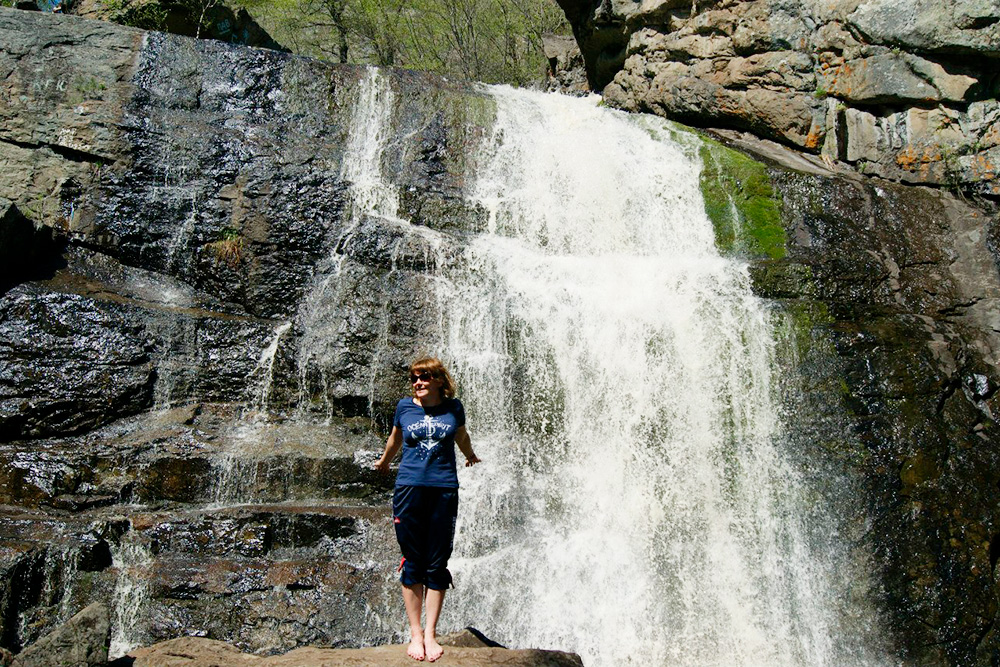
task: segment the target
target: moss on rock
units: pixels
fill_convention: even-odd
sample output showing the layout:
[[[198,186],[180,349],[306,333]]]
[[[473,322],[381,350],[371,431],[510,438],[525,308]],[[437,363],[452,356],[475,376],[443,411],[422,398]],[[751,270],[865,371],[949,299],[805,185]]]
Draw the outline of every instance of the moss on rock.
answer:
[[[700,153],[703,165],[700,181],[706,212],[714,226],[717,246],[725,253],[759,258],[782,259],[786,253],[786,235],[781,220],[779,195],[774,190],[765,165],[737,151],[728,148],[713,140],[703,137]]]

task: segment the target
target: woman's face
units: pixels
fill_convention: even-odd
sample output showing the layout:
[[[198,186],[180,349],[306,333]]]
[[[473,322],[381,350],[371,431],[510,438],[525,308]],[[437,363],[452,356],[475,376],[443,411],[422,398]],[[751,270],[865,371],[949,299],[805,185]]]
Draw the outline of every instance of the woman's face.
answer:
[[[441,391],[442,381],[433,377],[428,371],[416,371],[410,374],[410,379],[412,384],[414,397],[418,399],[421,403],[428,402],[432,403],[439,402],[442,396]]]

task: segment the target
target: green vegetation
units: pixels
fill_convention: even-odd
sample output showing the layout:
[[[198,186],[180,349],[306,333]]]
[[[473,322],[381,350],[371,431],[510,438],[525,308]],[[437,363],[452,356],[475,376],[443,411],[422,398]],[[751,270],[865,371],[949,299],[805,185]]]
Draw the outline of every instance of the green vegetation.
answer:
[[[706,212],[714,225],[717,245],[723,252],[778,259],[785,256],[786,235],[781,222],[779,199],[772,186],[765,165],[705,137],[700,150],[703,164],[701,176],[701,189],[705,200]]]
[[[237,268],[243,260],[245,239],[236,229],[224,229],[221,234],[221,238],[217,241],[206,244],[205,248],[212,254],[218,263],[227,265],[231,268]]]
[[[458,79],[527,86],[542,80],[546,68],[541,38],[548,33],[570,35],[570,29],[562,11],[553,0],[97,0],[109,20],[135,28],[192,34],[197,37],[209,32],[220,8],[245,9],[277,42],[299,54],[337,62],[423,70]],[[0,0],[0,6],[14,7],[16,0]]]
[[[542,79],[545,66],[541,43],[543,33],[570,33],[563,13],[552,0],[230,0],[233,6],[245,8],[275,39],[297,53],[344,63],[392,66],[431,71],[445,76],[491,83],[529,84]]]
[[[782,349],[794,352],[795,358],[800,360],[806,358],[815,345],[820,344],[823,349],[831,346],[827,340],[817,341],[814,337],[818,328],[831,325],[834,321],[827,308],[826,304],[820,301],[808,299],[786,299],[781,302],[784,316],[776,319],[776,332],[778,340],[784,343]]]
[[[167,11],[159,2],[145,2],[134,0],[105,0],[103,5],[107,12],[110,20],[120,24],[131,26],[146,30],[166,30]]]

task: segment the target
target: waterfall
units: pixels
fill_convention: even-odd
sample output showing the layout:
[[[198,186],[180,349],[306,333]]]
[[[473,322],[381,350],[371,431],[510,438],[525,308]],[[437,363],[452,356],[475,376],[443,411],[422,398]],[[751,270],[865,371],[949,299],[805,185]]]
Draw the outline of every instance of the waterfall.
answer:
[[[186,269],[189,261],[189,256],[187,252],[187,247],[194,233],[198,217],[198,204],[194,195],[192,193],[190,203],[190,209],[183,224],[174,233],[167,246],[167,256],[165,262],[165,268],[166,272]]]
[[[816,502],[784,450],[774,327],[779,314],[751,293],[746,264],[719,254],[700,192],[696,139],[683,139],[664,121],[602,109],[593,101],[494,88],[498,119],[478,163],[473,196],[489,213],[488,232],[473,240],[459,261],[445,268],[439,296],[444,326],[442,352],[457,374],[481,466],[462,473],[462,501],[453,567],[458,586],[446,606],[447,619],[476,626],[512,647],[550,647],[579,652],[587,665],[844,665],[877,663],[874,614],[861,602],[847,609],[852,577],[849,558],[832,554],[837,539],[805,519],[816,516]]]
[[[275,359],[283,336],[292,328],[292,322],[283,322],[275,327],[273,331],[273,337],[261,352],[255,369],[252,374],[256,381],[250,383],[251,397],[251,419],[266,419],[273,381]]]

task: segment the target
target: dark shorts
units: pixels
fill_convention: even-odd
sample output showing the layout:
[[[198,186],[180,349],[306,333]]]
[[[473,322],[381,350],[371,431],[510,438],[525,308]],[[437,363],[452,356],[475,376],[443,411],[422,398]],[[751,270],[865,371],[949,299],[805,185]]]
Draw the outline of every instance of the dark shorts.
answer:
[[[400,486],[395,489],[393,500],[393,511],[396,536],[404,558],[400,580],[403,585],[422,584],[433,590],[445,590],[452,584],[452,577],[446,565],[452,552],[458,506],[458,488],[412,486]]]

